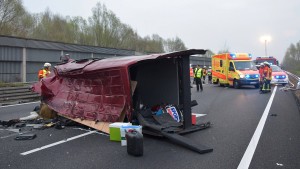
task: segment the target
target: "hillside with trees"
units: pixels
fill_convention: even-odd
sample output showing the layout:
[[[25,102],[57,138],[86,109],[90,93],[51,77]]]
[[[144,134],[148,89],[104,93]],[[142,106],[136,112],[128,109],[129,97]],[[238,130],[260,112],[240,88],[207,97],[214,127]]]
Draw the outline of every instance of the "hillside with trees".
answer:
[[[289,71],[295,74],[300,75],[300,40],[299,42],[295,44],[291,44],[289,48],[287,50],[284,57],[282,65],[284,69]]]
[[[143,53],[156,53],[178,51],[188,49],[179,37],[164,39],[157,34],[141,37],[136,30],[133,30],[131,26],[121,22],[119,18],[111,11],[107,9],[105,5],[98,2],[92,10],[92,15],[87,20],[80,16],[73,17],[67,16],[65,17],[58,14],[54,14],[48,9],[41,13],[33,14],[25,10],[21,0],[0,0],[0,35],[14,36],[19,37],[43,40],[85,45],[134,50]]]

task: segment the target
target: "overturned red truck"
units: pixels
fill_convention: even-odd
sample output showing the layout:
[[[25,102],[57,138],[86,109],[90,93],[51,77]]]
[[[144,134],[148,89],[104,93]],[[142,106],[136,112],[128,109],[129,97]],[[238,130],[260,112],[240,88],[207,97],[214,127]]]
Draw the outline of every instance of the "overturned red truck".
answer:
[[[131,122],[136,117],[143,126],[143,132],[149,129],[154,133],[160,134],[168,138],[175,137],[174,140],[181,140],[173,135],[169,135],[170,131],[175,132],[179,134],[198,130],[205,128],[205,126],[192,125],[191,120],[191,96],[190,85],[189,56],[196,54],[205,54],[206,50],[191,49],[172,53],[147,55],[143,56],[113,57],[115,58],[97,59],[69,60],[68,62],[56,65],[50,75],[38,83],[34,85],[33,89],[41,94],[43,102],[51,109],[55,111],[60,115],[71,119],[102,131],[108,132],[108,124],[115,122],[122,122],[126,121]],[[156,105],[162,103],[169,103],[179,106],[182,112],[181,122],[175,130],[173,125],[169,127],[163,124],[149,123],[149,121],[138,115],[141,110],[141,105]],[[195,150],[201,153],[213,151],[212,149],[200,147],[200,150]],[[181,142],[180,144],[187,144]]]

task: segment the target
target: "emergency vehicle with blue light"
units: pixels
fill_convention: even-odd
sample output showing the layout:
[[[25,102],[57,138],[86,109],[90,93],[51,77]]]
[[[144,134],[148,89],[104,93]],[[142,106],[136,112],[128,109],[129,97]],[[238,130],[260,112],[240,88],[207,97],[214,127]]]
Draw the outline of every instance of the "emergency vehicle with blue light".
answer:
[[[278,66],[276,65],[271,65],[272,71],[272,78],[270,83],[273,84],[282,84],[284,86],[289,83],[288,75]]]
[[[256,65],[260,65],[260,63],[268,62],[270,65],[279,65],[279,63],[277,59],[275,57],[271,56],[263,56],[259,57],[256,57],[256,59],[254,61]]]
[[[240,88],[240,86],[245,85],[252,85],[256,87],[254,88],[259,88],[259,73],[253,61],[252,60],[252,55],[247,53],[225,53],[223,54],[219,54],[212,56],[212,81],[214,84],[218,84],[221,86],[231,86],[235,88]]]

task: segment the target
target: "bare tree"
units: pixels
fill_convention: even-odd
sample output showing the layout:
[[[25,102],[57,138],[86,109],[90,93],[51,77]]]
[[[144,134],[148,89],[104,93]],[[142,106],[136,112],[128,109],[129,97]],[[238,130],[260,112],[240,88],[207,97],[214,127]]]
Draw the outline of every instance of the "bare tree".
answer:
[[[299,61],[300,61],[300,43],[299,41],[296,45],[296,50],[297,48],[296,55],[296,60]]]
[[[187,49],[185,45],[182,40],[178,37],[177,36],[173,39],[174,38],[170,38],[164,41],[164,50],[167,52],[171,52],[176,51],[185,50]]]
[[[24,9],[21,0],[0,0],[0,34],[10,35],[12,34],[11,29],[12,28],[16,25],[13,24],[18,22],[17,21],[18,17],[21,17],[24,13]]]
[[[99,2],[92,10],[92,16],[86,20],[81,17],[64,17],[58,14],[54,14],[48,9],[41,13],[37,14],[31,14],[24,10],[21,0],[0,0],[0,34],[32,38],[44,40],[56,41],[68,43],[73,43],[85,45],[92,45],[106,47],[129,49],[144,53],[163,53],[167,48],[169,52],[174,51],[185,50],[186,48],[182,40],[178,37],[171,39],[165,40],[156,34],[149,36],[142,37],[138,35],[137,31],[133,30],[129,25],[122,23],[118,17],[111,11],[107,9],[105,5]]]
[[[282,65],[285,69],[295,73],[298,74],[300,74],[300,43],[299,41],[296,45],[292,44],[290,46],[287,50],[284,57]]]

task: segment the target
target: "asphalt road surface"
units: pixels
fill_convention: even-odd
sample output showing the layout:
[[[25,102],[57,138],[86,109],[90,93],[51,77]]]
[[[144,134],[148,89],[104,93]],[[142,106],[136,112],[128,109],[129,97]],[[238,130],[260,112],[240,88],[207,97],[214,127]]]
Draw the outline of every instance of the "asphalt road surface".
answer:
[[[17,134],[0,127],[0,168],[25,169],[98,169],[104,168],[123,169],[143,168],[148,169],[164,168],[177,169],[233,169],[237,168],[266,169],[282,168],[287,169],[293,169],[300,168],[300,114],[295,99],[290,91],[281,91],[279,86],[272,89],[272,93],[264,94],[259,94],[258,90],[251,86],[238,89],[229,88],[206,84],[203,92],[196,92],[195,86],[192,90],[192,99],[196,99],[199,105],[191,109],[193,113],[207,115],[197,118],[198,122],[211,122],[213,126],[207,129],[184,135],[197,143],[214,148],[213,152],[205,154],[200,154],[175,144],[164,138],[160,138],[144,135],[144,155],[140,157],[131,156],[127,154],[127,149],[118,142],[109,141],[109,136],[99,132],[80,127],[67,127],[61,130],[53,128],[42,130],[32,130],[38,136],[32,140],[17,141],[13,139]],[[7,120],[28,115],[38,103],[0,107],[0,120]]]

